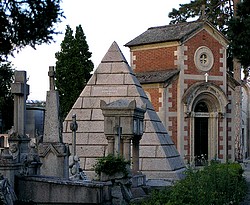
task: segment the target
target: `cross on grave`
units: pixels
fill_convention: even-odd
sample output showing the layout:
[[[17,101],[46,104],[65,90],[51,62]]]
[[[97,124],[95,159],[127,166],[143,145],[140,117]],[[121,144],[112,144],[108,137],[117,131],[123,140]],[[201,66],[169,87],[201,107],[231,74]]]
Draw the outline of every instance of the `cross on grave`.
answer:
[[[29,86],[30,85],[26,84],[26,71],[16,71],[15,70],[14,75],[15,80],[13,84],[11,84],[11,91],[14,96],[14,131],[18,133],[19,135],[24,136],[25,134],[25,130],[26,110],[26,101],[27,97],[29,94]]]
[[[55,90],[55,75],[54,66],[50,66],[49,68],[48,77],[49,75],[49,80],[50,90]]]

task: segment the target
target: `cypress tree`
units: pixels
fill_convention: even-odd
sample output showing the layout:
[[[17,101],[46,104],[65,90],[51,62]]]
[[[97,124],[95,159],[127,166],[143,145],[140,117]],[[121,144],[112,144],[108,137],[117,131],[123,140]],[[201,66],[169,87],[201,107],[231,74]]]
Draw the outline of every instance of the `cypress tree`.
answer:
[[[73,30],[68,25],[66,28],[65,36],[61,44],[61,50],[55,54],[56,60],[56,79],[55,81],[56,87],[59,93],[60,111],[60,115],[63,120],[72,107],[91,76],[90,74],[94,67],[93,63],[90,59],[92,54],[89,50],[85,35],[80,24],[76,29],[75,35],[73,35]]]

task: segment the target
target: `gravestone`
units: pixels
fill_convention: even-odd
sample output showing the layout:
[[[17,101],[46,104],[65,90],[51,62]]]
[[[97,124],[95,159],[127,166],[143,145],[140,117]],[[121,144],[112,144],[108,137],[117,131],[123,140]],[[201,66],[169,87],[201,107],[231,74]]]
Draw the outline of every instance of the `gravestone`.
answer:
[[[55,90],[55,74],[54,67],[50,65],[48,74],[50,81],[50,89],[47,93],[46,101],[45,114],[44,133],[42,143],[39,144],[38,149],[40,158],[42,163],[41,170],[41,175],[59,177],[64,178],[68,178],[68,146],[62,142],[61,132],[60,131],[59,108],[59,96],[58,91]]]
[[[33,152],[34,150],[29,147],[30,140],[26,134],[25,123],[26,125],[26,100],[29,93],[29,84],[27,86],[26,71],[14,71],[14,83],[11,84],[11,91],[14,97],[14,124],[12,128],[8,134],[8,138],[9,148],[6,147],[1,154],[0,161],[0,173],[6,178],[10,181],[11,186],[14,186],[15,175],[19,174],[23,175],[27,175],[32,174],[39,172],[39,158],[37,158],[37,153]]]
[[[27,82],[26,75],[26,71],[15,71],[14,74],[15,81],[14,82],[11,86],[11,91],[14,96],[14,125],[9,137],[9,142],[10,152],[16,162],[24,162],[26,159],[27,155],[29,151],[29,147],[28,147],[30,140],[26,134],[25,130],[26,118],[26,101],[27,97],[29,94],[29,85],[27,85],[26,80]]]

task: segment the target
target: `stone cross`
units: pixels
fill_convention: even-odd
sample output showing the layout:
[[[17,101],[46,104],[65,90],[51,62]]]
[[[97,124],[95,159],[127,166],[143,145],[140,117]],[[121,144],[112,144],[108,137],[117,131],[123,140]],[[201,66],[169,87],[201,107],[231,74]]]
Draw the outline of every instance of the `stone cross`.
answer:
[[[73,114],[72,119],[72,121],[70,125],[70,129],[72,130],[72,151],[74,157],[76,154],[76,132],[78,128],[78,125],[76,121],[76,114]]]
[[[48,74],[50,83],[49,82],[50,88],[50,90],[55,90],[55,75],[54,66],[50,66],[49,69],[49,70]]]
[[[29,85],[26,84],[26,71],[15,71],[14,74],[15,81],[14,82],[11,86],[11,91],[14,96],[14,132],[17,132],[20,136],[24,136],[25,135],[25,131],[26,109],[26,101],[27,97],[29,94]]]

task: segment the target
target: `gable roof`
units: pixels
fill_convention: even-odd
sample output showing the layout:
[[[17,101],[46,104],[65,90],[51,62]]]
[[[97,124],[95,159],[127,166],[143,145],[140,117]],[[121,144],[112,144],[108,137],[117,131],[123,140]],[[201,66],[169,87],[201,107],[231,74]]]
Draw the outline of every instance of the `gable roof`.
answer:
[[[205,26],[203,25],[207,25],[215,30],[225,39],[225,38],[212,24],[207,21],[201,20],[196,20],[198,21],[186,22],[162,26],[154,27],[149,28],[149,29],[132,40],[128,42],[125,46],[129,47],[148,44],[166,42],[175,41],[179,41],[183,42],[184,41],[191,36],[191,35],[200,30]]]

